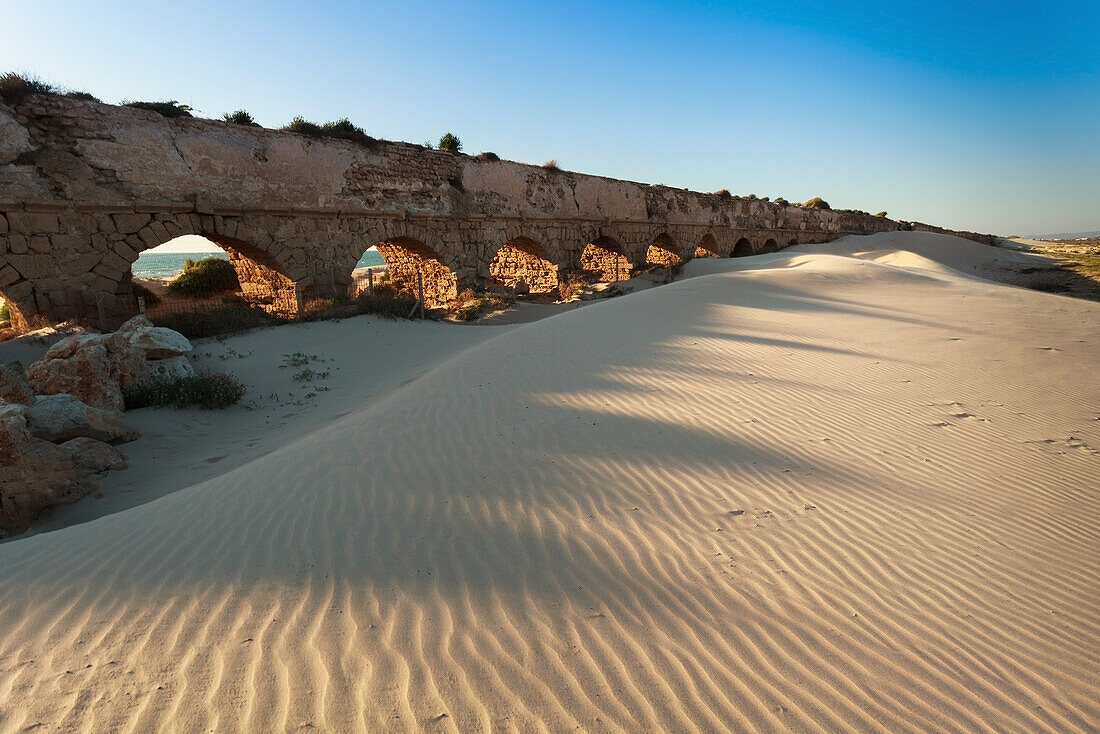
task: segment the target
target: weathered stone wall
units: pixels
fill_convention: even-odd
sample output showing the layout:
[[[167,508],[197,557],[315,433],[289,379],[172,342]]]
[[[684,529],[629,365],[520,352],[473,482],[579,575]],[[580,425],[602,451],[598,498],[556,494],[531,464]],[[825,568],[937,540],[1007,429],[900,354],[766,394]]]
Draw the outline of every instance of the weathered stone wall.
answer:
[[[729,257],[741,239],[760,252],[767,242],[821,242],[846,234],[898,229],[891,220],[641,184],[503,161],[492,162],[403,143],[378,142],[368,145],[193,118],[167,119],[153,112],[51,96],[30,96],[14,107],[0,103],[0,294],[13,304],[16,319],[36,314],[51,318],[128,312],[130,267],[140,252],[186,233],[205,236],[229,251],[247,296],[276,310],[292,310],[297,299],[346,293],[354,265],[365,249],[378,243],[413,242],[414,246],[380,248],[398,282],[409,284],[421,270],[435,299],[445,299],[461,288],[490,282],[501,246],[522,239],[532,242],[559,276],[584,267],[586,245],[605,237],[618,244],[620,271],[645,262],[652,244],[683,259],[705,240],[708,252]],[[596,269],[611,274],[605,262]]]
[[[522,238],[508,242],[501,246],[489,264],[489,270],[492,282],[512,287],[523,286],[530,292],[545,293],[552,291],[558,286],[558,266],[552,263],[543,249],[531,240]]]

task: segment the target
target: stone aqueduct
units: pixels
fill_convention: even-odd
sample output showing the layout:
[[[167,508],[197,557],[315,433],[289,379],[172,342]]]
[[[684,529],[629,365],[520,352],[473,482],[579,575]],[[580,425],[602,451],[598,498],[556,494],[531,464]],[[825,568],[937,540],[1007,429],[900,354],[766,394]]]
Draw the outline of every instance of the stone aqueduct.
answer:
[[[274,310],[291,311],[304,298],[346,293],[355,264],[367,248],[376,244],[397,283],[412,283],[422,272],[428,301],[444,301],[465,287],[522,280],[534,291],[551,290],[568,272],[587,268],[606,280],[628,277],[631,269],[647,262],[666,264],[693,255],[737,256],[772,251],[794,244],[828,241],[845,234],[899,229],[900,224],[887,218],[779,205],[765,201],[654,186],[379,141],[369,145],[194,118],[167,119],[153,112],[52,96],[30,96],[13,107],[0,102],[0,291],[17,323],[35,314],[51,320],[75,317],[121,319],[133,312],[129,270],[140,252],[187,233],[205,236],[225,249],[236,268],[246,297]]]

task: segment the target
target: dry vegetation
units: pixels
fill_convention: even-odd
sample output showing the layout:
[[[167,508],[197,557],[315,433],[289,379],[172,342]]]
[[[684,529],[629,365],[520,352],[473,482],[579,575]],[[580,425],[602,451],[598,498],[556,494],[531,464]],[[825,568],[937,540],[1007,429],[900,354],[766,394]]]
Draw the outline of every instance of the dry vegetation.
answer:
[[[1052,258],[1054,262],[1048,267],[1029,267],[1021,270],[1019,278],[1013,280],[1014,284],[1048,292],[1052,292],[1100,302],[1100,237],[1074,240],[1045,240],[1028,246],[1028,251]]]

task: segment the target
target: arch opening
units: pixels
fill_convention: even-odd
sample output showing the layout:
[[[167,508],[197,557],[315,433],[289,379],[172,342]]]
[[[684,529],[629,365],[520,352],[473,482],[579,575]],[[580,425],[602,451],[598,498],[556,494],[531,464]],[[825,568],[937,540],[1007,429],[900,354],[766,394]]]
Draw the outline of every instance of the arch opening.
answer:
[[[799,243],[797,239],[798,238],[792,238],[788,240],[787,245],[789,247],[793,246],[797,246]]]
[[[594,275],[602,282],[615,282],[629,279],[633,267],[620,244],[612,238],[604,236],[596,239],[585,246],[580,259],[582,269]]]
[[[4,292],[0,290],[0,339],[5,339],[14,334],[23,332],[30,328],[28,320],[14,299]],[[1,332],[14,332],[11,334],[5,334]]]
[[[734,247],[732,255],[734,257],[738,257],[749,256],[753,254],[753,248],[751,243],[748,239],[743,237],[738,240]]]
[[[716,258],[722,257],[720,256],[716,239],[713,235],[708,233],[701,238],[694,252],[694,257],[699,258],[707,257]]]
[[[426,308],[436,308],[447,304],[457,298],[457,276],[442,260],[439,254],[429,246],[415,239],[404,237],[398,237],[375,243],[375,247],[385,263],[388,283],[398,290],[418,295],[418,276],[423,276],[424,304]]]
[[[236,283],[227,282],[204,297],[234,295],[244,301],[272,313],[290,315],[298,313],[295,281],[280,271],[279,267],[269,255],[248,242],[218,234],[204,233],[195,235],[183,235],[138,253],[137,259],[131,264],[128,276],[121,281],[118,292],[120,296],[134,297],[132,283],[136,281],[159,298],[171,300],[172,296],[166,284],[182,272],[187,260],[198,261],[210,258],[228,260],[236,276]]]
[[[669,235],[663,233],[653,240],[647,249],[646,258],[646,263],[662,266],[674,266],[682,263],[682,258],[676,253],[674,243]]]
[[[488,265],[490,285],[501,285],[513,288],[519,293],[548,293],[558,288],[558,266],[552,263],[544,249],[534,241],[521,237],[507,242],[500,247]]]
[[[764,246],[760,249],[760,253],[773,253],[778,251],[779,247],[777,241],[773,238],[768,238],[765,243]]]

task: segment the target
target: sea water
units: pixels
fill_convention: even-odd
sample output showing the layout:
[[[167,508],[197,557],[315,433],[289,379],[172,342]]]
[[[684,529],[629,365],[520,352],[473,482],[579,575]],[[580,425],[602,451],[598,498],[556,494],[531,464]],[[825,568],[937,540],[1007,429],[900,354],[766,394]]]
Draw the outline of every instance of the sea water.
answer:
[[[182,253],[166,252],[162,253],[152,252],[144,252],[139,255],[137,260],[132,266],[133,278],[170,278],[182,272],[184,263],[187,259],[198,260],[209,258],[229,259],[225,252],[218,252],[202,252]],[[384,264],[382,257],[376,250],[367,250],[357,263],[356,268],[380,266]]]

